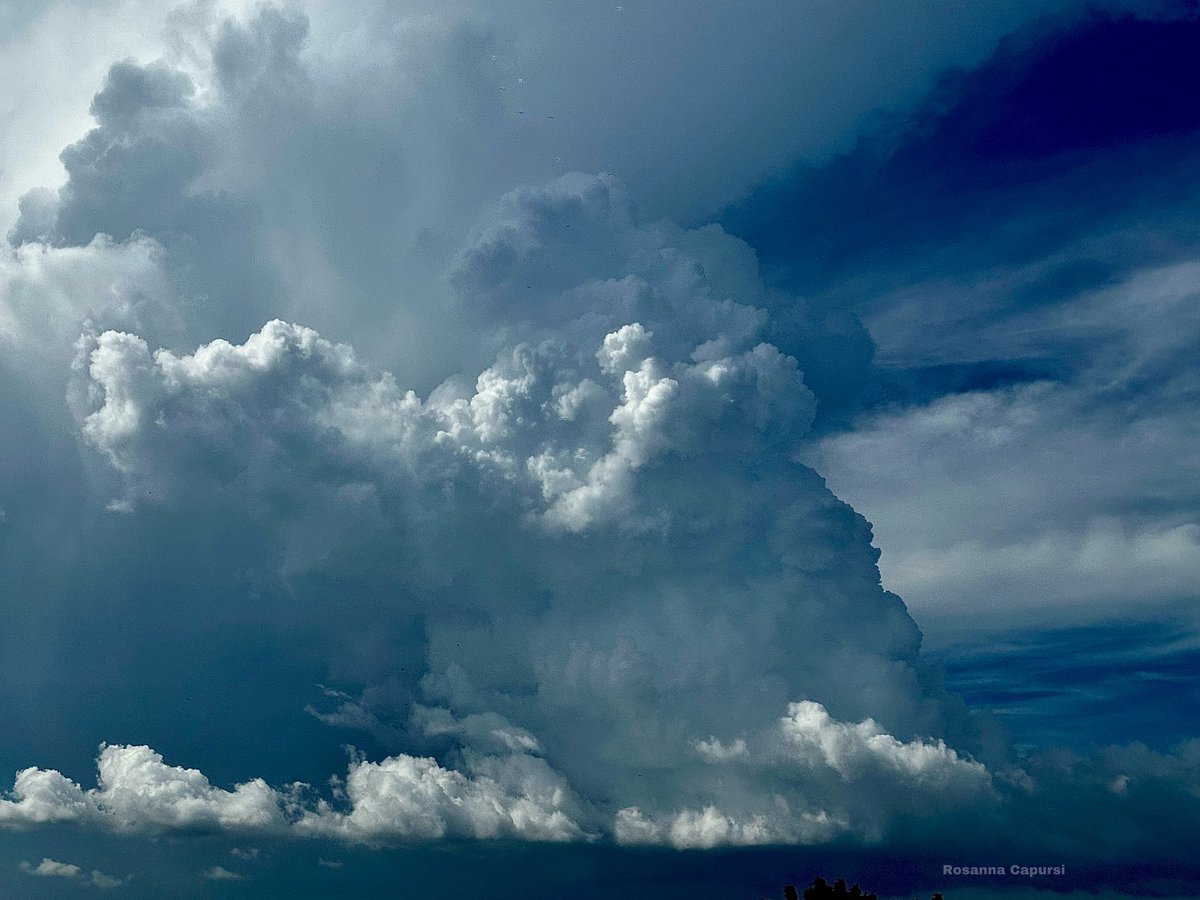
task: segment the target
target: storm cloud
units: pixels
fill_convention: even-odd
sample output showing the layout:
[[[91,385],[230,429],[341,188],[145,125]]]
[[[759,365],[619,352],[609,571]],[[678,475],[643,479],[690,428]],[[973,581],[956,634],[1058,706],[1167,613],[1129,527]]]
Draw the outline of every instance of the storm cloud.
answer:
[[[2,186],[11,226],[0,254],[0,563],[4,566],[0,760],[17,774],[0,799],[0,827],[24,840],[177,841],[238,850],[195,866],[195,881],[254,882],[260,846],[364,852],[470,843],[642,854],[779,847],[1056,850],[1097,866],[1107,857],[1182,860],[1194,838],[1200,776],[1195,741],[1036,748],[954,693],[899,592],[937,627],[993,629],[1030,616],[1093,619],[1136,602],[1153,611],[1194,597],[1200,556],[1195,510],[1195,249],[1181,230],[1192,196],[1141,195],[1152,173],[1118,181],[1134,203],[1039,240],[1078,186],[1141,154],[1179,172],[1198,123],[1167,104],[1140,121],[1060,135],[1028,126],[1026,82],[1072,66],[1115,39],[1179,54],[1195,24],[1172,6],[1143,13],[1063,2],[986,6],[896,3],[867,11],[777,5],[759,15],[670,4],[591,8],[573,17],[537,4],[230,6],[200,2],[160,15],[163,36],[95,50],[108,55],[61,151],[61,182]],[[47,847],[9,866],[28,883],[139,888]],[[12,26],[17,35],[69,29],[53,5]],[[962,223],[1007,224],[1006,239],[958,238]],[[955,222],[922,213],[922,195],[959,202]],[[45,173],[23,149],[15,171]]]

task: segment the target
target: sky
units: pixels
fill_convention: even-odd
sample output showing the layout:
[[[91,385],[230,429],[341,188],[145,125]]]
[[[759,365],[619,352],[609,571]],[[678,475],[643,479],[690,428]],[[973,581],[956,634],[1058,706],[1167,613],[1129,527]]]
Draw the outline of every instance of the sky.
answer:
[[[1186,897],[1200,892],[1200,480],[1200,230],[1199,12],[1174,0],[782,2],[469,3],[0,0],[0,841],[0,894],[25,897],[638,897],[761,898],[819,876],[857,881],[884,897]],[[945,866],[1004,868],[1004,874],[947,874]]]

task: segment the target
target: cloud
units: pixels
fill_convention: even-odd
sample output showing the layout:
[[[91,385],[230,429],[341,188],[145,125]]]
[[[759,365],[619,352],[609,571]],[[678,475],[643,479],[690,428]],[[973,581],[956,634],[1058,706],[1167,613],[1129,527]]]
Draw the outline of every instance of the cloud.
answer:
[[[712,296],[710,286],[696,277],[697,261],[673,248],[660,255],[671,261],[666,271],[656,262],[653,282],[638,277],[641,288],[621,284],[615,296],[608,289],[613,283],[591,280],[581,286],[589,305],[577,311],[578,319],[563,323],[569,345],[591,340],[599,367],[573,381],[557,376],[581,364],[541,332],[542,343],[503,351],[494,365],[479,376],[473,396],[451,396],[449,384],[440,389],[434,404],[422,409],[414,395],[401,395],[387,375],[372,388],[366,370],[348,347],[319,340],[316,332],[276,320],[240,347],[219,340],[184,358],[164,349],[152,356],[139,338],[113,331],[100,336],[83,361],[106,402],[86,417],[84,432],[126,471],[136,464],[121,444],[141,432],[142,405],[187,405],[189,393],[205,397],[214,388],[234,396],[251,389],[255,376],[293,357],[328,370],[319,377],[361,382],[356,389],[372,395],[339,399],[323,414],[336,429],[333,417],[349,413],[388,419],[391,430],[413,428],[424,419],[425,441],[440,432],[500,469],[518,467],[523,462],[498,445],[536,440],[535,423],[548,433],[523,461],[549,503],[547,519],[574,531],[620,511],[634,473],[666,449],[689,451],[705,442],[724,441],[731,412],[757,428],[769,443],[799,440],[813,418],[814,403],[797,360],[762,340],[766,319],[760,309]],[[560,434],[600,431],[594,417],[617,381],[619,402],[608,401],[607,417],[613,426],[608,449],[566,445],[566,455],[555,447]],[[665,236],[625,225],[638,240],[662,246]],[[588,191],[608,203],[605,181],[593,178]],[[581,179],[574,176],[549,190],[574,189]],[[639,319],[662,322],[663,338]],[[135,372],[146,372],[152,380],[134,384]],[[556,401],[554,415],[547,416],[549,400]],[[362,403],[376,403],[380,408],[368,411]],[[316,395],[304,403],[324,403]],[[418,428],[405,441],[416,441]]]
[[[273,789],[259,778],[226,790],[213,786],[201,772],[168,765],[149,747],[102,746],[99,758],[97,787],[85,789],[54,770],[21,770],[7,799],[0,799],[0,824],[17,829],[62,822],[119,833],[221,833],[330,838],[373,845],[456,837],[564,842],[595,839],[576,822],[584,808],[567,782],[537,755],[533,737],[517,740],[509,728],[489,728],[495,753],[463,752],[465,772],[444,767],[432,758],[400,754],[375,762],[354,758],[344,779],[333,778],[333,798],[322,798],[300,783]],[[793,702],[774,730],[734,742],[727,751],[717,741],[697,742],[707,764],[725,768],[723,779],[754,775],[754,770],[782,770],[787,774],[767,808],[729,816],[711,805],[648,818],[637,806],[618,809],[610,830],[621,843],[665,843],[679,847],[820,842],[864,827],[843,808],[837,813],[796,808],[809,796],[838,803],[836,786],[859,782],[881,821],[897,813],[887,805],[906,794],[932,806],[940,794],[956,801],[991,793],[990,775],[981,764],[959,756],[940,741],[898,741],[869,719],[855,725],[833,721],[819,703]],[[44,864],[35,874],[79,875],[78,867]],[[761,802],[748,777],[742,802]],[[464,719],[460,736],[480,726]],[[233,854],[245,860],[258,855],[235,848]]]
[[[82,875],[82,870],[76,865],[59,862],[45,857],[36,867],[24,862],[21,866],[23,870],[32,875],[52,877],[78,878]]]
[[[876,126],[856,147],[824,166],[798,165],[722,218],[724,226],[756,247],[769,283],[804,289],[812,307],[850,310],[862,317],[876,346],[874,362],[850,416],[822,423],[823,438],[802,456],[873,525],[885,585],[903,595],[936,645],[950,633],[1021,625],[1032,612],[1049,622],[1096,620],[1116,616],[1160,617],[1165,608],[1194,597],[1199,500],[1194,489],[1196,384],[1186,345],[1195,341],[1196,243],[1188,229],[1200,187],[1192,170],[1198,122],[1174,85],[1192,66],[1197,23],[1183,8],[1166,5],[1119,12],[1094,11],[1075,25],[1045,24],[1011,36],[984,65],[946,73],[916,112]],[[1098,58],[1144,59],[1130,79],[1097,80]]]
[[[741,810],[729,812],[712,805],[649,815],[637,806],[619,809],[612,832],[618,842],[633,844],[665,844],[683,849],[697,847],[827,843],[851,834],[870,841],[880,841],[898,818],[915,814],[928,815],[954,808],[992,807],[1000,800],[987,767],[958,753],[939,740],[900,741],[869,718],[858,723],[836,722],[821,704],[811,701],[792,702],[774,727],[725,743],[714,737],[694,743],[697,753],[725,779],[745,778],[750,783],[759,782],[759,790],[742,796]]]
[[[943,788],[956,778],[963,778],[979,787],[988,782],[986,769],[980,764],[963,759],[943,742],[915,741],[904,743],[885,732],[870,718],[854,725],[834,722],[820,704],[804,701],[789,705],[787,714],[781,721],[782,732],[798,757],[808,764],[823,764],[833,769],[845,780],[852,780],[877,767],[889,770],[919,782],[928,781]]]
[[[1118,520],[1099,517],[1088,522],[1081,535],[1049,532],[1025,542],[993,546],[969,538],[952,546],[910,553],[887,569],[891,585],[930,602],[946,601],[951,597],[1002,591],[1013,600],[1006,608],[1015,613],[1024,597],[1037,604],[1047,594],[1055,601],[1127,604],[1145,604],[1156,599],[1174,600],[1191,592],[1194,582],[1191,577],[1200,561],[1200,525],[1193,523],[1170,526],[1151,526],[1130,535]],[[1055,580],[1046,579],[1051,572],[1058,574]]]
[[[163,250],[156,242],[142,236],[120,244],[105,237],[97,237],[82,247],[51,248],[38,243],[0,249],[0,339],[8,353],[30,369],[32,386],[42,387],[44,382],[53,378],[60,402],[63,378],[81,330],[88,326],[146,329],[165,337],[178,329],[177,299],[163,269]]]
[[[1087,414],[1114,390],[1150,384],[1158,401],[1192,389],[1176,368],[1188,347],[1186,267],[1140,284],[1161,327],[1125,327],[1141,304],[1110,290],[1052,310],[1008,309],[965,338],[952,293],[879,292],[869,335],[842,294],[800,298],[763,277],[754,249],[716,225],[686,227],[706,206],[727,202],[787,154],[829,154],[874,103],[915,97],[937,61],[977,59],[1030,8],[941,16],[911,6],[828,22],[807,11],[794,20],[642,10],[634,27],[597,8],[565,40],[508,46],[515,19],[502,6],[411,24],[369,3],[320,22],[270,7],[228,22],[196,8],[176,21],[177,58],[115,63],[91,105],[95,126],[65,151],[66,184],[26,195],[0,269],[0,332],[30,380],[0,400],[59,413],[4,478],[4,557],[23,618],[6,637],[6,673],[88,671],[86,698],[65,697],[52,713],[83,707],[88,719],[30,733],[43,751],[69,733],[163,735],[194,719],[197,770],[168,765],[150,746],[104,746],[93,789],[48,768],[24,768],[0,806],[0,821],[17,828],[62,823],[124,834],[289,835],[376,845],[463,838],[705,847],[952,839],[977,818],[982,842],[1034,821],[1026,840],[1049,840],[1062,825],[1032,807],[1077,799],[1090,818],[1070,837],[1085,848],[1095,823],[1119,818],[1130,846],[1153,844],[1164,827],[1151,802],[1191,811],[1192,752],[1024,762],[944,689],[902,601],[881,584],[871,525],[833,492],[884,482],[897,515],[879,517],[886,584],[895,588],[903,537],[947,537],[936,551],[971,570],[933,566],[913,551],[907,588],[975,596],[976,608],[1029,586],[1025,563],[1111,587],[1114,570],[1161,596],[1178,587],[1195,542],[1172,474],[1132,528],[1071,502],[1085,468],[1113,487],[1130,473],[1102,465],[1111,432]],[[1036,332],[1070,336],[1069,381],[972,392],[881,412],[840,433],[885,366],[900,368],[1039,358]],[[295,758],[323,778],[324,723],[375,743],[323,792],[284,781]],[[867,73],[832,92],[788,69],[835,24],[861,52],[836,51],[830,71]],[[1035,533],[1027,515],[980,515],[1008,490],[1055,499],[1053,528]],[[1026,481],[986,476],[1022,471],[1017,448],[1049,452],[1065,433],[1079,454]],[[1144,411],[1144,438],[1190,459],[1181,417]],[[753,105],[729,65],[752,49],[777,77],[755,78],[765,102]],[[592,40],[601,31],[640,51],[620,80]],[[677,72],[661,68],[661,29],[694,36]],[[626,123],[663,123],[643,142],[604,120],[637,96]],[[253,743],[233,723],[269,736],[261,768],[228,761]],[[997,291],[1048,273],[1037,265],[1002,276]],[[336,686],[294,720],[317,680]],[[937,49],[911,63],[901,35]],[[984,522],[978,546],[962,539],[966,520]],[[671,99],[681,85],[708,85],[683,105]],[[947,337],[928,360],[929,328]],[[45,478],[52,460],[73,478]]]
[[[323,723],[332,727],[366,731],[384,746],[402,746],[406,731],[395,721],[401,718],[406,711],[407,701],[402,688],[393,680],[367,689],[361,699],[357,701],[348,694],[322,685],[320,690],[327,701],[337,701],[333,710],[323,711],[314,704],[307,704],[304,710]]]
[[[0,823],[16,827],[63,822],[91,825],[119,832],[191,831],[220,830],[248,831],[271,830],[284,822],[276,795],[262,780],[250,781],[227,791],[214,787],[200,771],[165,765],[161,756],[146,746],[102,746],[97,760],[98,774],[97,787],[86,790],[56,771],[33,768],[18,771],[10,799],[0,800]]]
[[[0,174],[0,232],[8,231],[16,212],[16,196],[36,184],[56,186],[63,174],[58,151],[88,127],[88,102],[113,60],[161,53],[160,28],[167,12],[162,5],[146,0],[125,4],[103,4],[75,10],[66,4],[34,1],[16,10],[5,12],[0,39],[3,50],[3,79],[12,86],[0,103],[0,114],[9,125],[0,141],[0,156],[4,161]],[[36,70],[38,78],[28,77]]]
[[[117,243],[149,237],[168,251],[160,259],[175,291],[192,301],[187,320],[197,317],[225,328],[240,326],[239,317],[229,318],[230,308],[205,302],[213,294],[251,305],[270,295],[264,270],[253,257],[263,252],[251,205],[232,196],[199,187],[197,183],[214,162],[218,140],[213,121],[196,106],[194,85],[187,74],[161,61],[143,65],[129,59],[113,64],[90,109],[98,125],[61,153],[68,178],[54,198],[41,189],[22,198],[22,214],[8,236],[14,248],[40,242],[58,246],[83,247],[103,236]]]
[[[129,479],[132,497],[169,496],[176,490],[198,499],[204,485],[238,484],[241,491],[260,492],[270,481],[291,492],[295,475],[331,482],[341,496],[380,497],[417,521],[430,537],[463,521],[458,492],[491,497],[498,515],[517,526],[521,540],[544,544],[552,560],[565,533],[604,530],[606,542],[670,542],[675,520],[688,505],[679,480],[703,477],[740,458],[725,477],[743,478],[736,467],[751,458],[761,459],[758,478],[789,479],[806,472],[779,460],[776,447],[803,436],[812,411],[795,361],[748,335],[751,349],[697,361],[648,357],[635,370],[615,371],[615,344],[637,335],[646,349],[653,334],[635,322],[576,350],[550,343],[517,346],[479,376],[474,394],[448,385],[422,400],[360,362],[350,347],[326,341],[310,329],[275,321],[240,346],[217,341],[187,355],[150,351],[144,341],[127,333],[106,332],[85,348],[81,364],[90,379],[91,410],[83,414],[82,431]],[[863,538],[864,581],[847,582],[896,632],[894,651],[885,637],[878,653],[906,652],[912,633],[873,579],[873,553]],[[831,579],[820,543],[785,544],[779,534],[774,565],[794,569],[797,578]],[[805,517],[827,510],[855,535],[860,525],[815,483],[800,494],[793,481],[792,527],[804,528]],[[729,540],[709,509],[685,527],[707,540]],[[558,398],[588,389],[590,400],[565,418]],[[562,604],[570,604],[572,592],[563,584]],[[439,565],[434,542],[429,563]]]
[[[294,827],[303,835],[337,837],[347,840],[375,844],[414,839],[432,840],[454,835],[484,839],[507,838],[546,841],[580,840],[585,835],[566,810],[571,801],[566,784],[539,758],[524,756],[478,758],[475,777],[441,767],[432,759],[401,755],[376,763],[363,761],[352,765],[344,786],[351,812],[339,813],[324,804],[300,818]]]
[[[221,866],[217,865],[212,867],[204,872],[204,878],[208,880],[217,881],[242,881],[247,880],[247,876],[228,870]]]
[[[808,369],[827,365],[810,340],[833,326],[798,309],[774,317],[783,300],[765,289],[744,246],[718,230],[642,223],[614,178],[576,174],[502,198],[457,256],[459,298],[494,319],[495,361],[473,379],[451,378],[422,397],[342,344],[303,326],[274,319],[240,344],[218,339],[188,352],[158,349],[130,331],[105,330],[80,342],[72,394],[83,437],[111,463],[124,485],[114,504],[134,520],[157,510],[199,521],[236,512],[276,544],[262,576],[285,584],[291,616],[313,615],[325,634],[356,644],[371,626],[354,613],[362,594],[322,588],[331,573],[364,571],[387,595],[390,620],[412,623],[410,674],[397,672],[393,647],[373,666],[397,681],[388,697],[331,693],[336,709],[313,712],[325,724],[362,730],[405,753],[353,766],[345,785],[348,807],[307,808],[292,828],[368,842],[448,835],[575,839],[607,828],[617,810],[635,808],[658,823],[674,816],[693,840],[750,843],[807,840],[838,833],[881,834],[903,804],[867,802],[888,776],[849,781],[823,765],[814,797],[781,784],[782,750],[768,753],[722,787],[695,743],[709,734],[732,740],[773,729],[772,715],[801,699],[821,704],[836,721],[870,722],[907,754],[948,752],[945,741],[984,754],[983,735],[918,658],[920,635],[898,599],[880,587],[867,524],[791,456],[808,434],[821,398],[807,387]],[[776,794],[790,796],[786,827],[760,829]],[[525,283],[559,303],[526,306]],[[558,261],[554,282],[537,282],[549,257]],[[785,636],[820,635],[805,648]]]
[[[412,712],[413,721],[429,736],[453,736],[465,739],[471,746],[492,751],[513,751],[539,753],[541,748],[535,736],[494,713],[473,714],[458,718],[445,708],[414,705]]]
[[[1052,795],[1076,812],[1074,828],[1062,833],[1061,850],[1085,858],[1102,858],[1106,854],[1136,852],[1149,861],[1173,858],[1191,837],[1186,834],[1189,820],[1200,808],[1200,772],[1195,739],[1179,743],[1169,752],[1155,752],[1138,743],[1100,748],[1083,754],[1061,750],[1043,750],[1029,754],[1025,767],[1031,777],[1025,789],[1015,794],[1013,814],[1027,822],[1032,833],[1047,841],[1062,826],[1054,812],[1039,805]]]
[[[686,4],[608,6],[539,22],[536,41],[521,39],[527,27],[522,3],[489,4],[473,12],[501,37],[499,66],[507,114],[521,120],[524,149],[535,158],[562,159],[572,167],[620,173],[645,200],[651,215],[693,221],[739,197],[760,180],[797,159],[819,160],[850,142],[873,109],[908,106],[921,96],[936,73],[948,67],[969,66],[990,53],[1001,36],[1043,15],[1074,19],[1081,8],[1072,3],[1037,3],[1001,9],[974,9],[952,19],[939,15],[936,3],[886,3],[868,11],[775,5],[751,22],[719,6],[698,12]],[[659,51],[665,39],[676,49],[672,65],[665,64]],[[613,76],[613,57],[622,59],[621,77]],[[752,84],[754,103],[746,103],[746,92]],[[920,54],[898,49],[920,45]]]
[[[1196,539],[1200,501],[1189,474],[1196,465],[1196,380],[1187,349],[1200,333],[1195,307],[1196,247],[1167,264],[1136,265],[1101,286],[1061,284],[1054,303],[1020,301],[1019,290],[1070,259],[1117,253],[1124,239],[1107,231],[1030,264],[995,267],[956,279],[956,285],[923,283],[881,300],[871,328],[895,343],[880,349],[899,379],[932,363],[982,372],[979,361],[1030,361],[1015,380],[913,392],[862,416],[852,429],[824,436],[803,457],[826,475],[832,487],[873,521],[886,585],[902,593],[934,622],[968,610],[1003,623],[1006,614],[1037,607],[1047,614],[1099,617],[1167,604],[1195,595]],[[940,330],[943,312],[959,325],[947,328],[947,339],[929,343],[928,329]],[[948,336],[969,320],[970,340]]]
[[[1056,2],[976,12],[949,20],[923,5],[900,4],[866,15],[785,9],[749,22],[716,8],[698,16],[671,6],[626,11],[581,10],[563,19],[537,17],[538,41],[523,40],[529,18],[517,4],[465,4],[399,8],[376,1],[287,7],[199,3],[171,13],[137,9],[129,39],[101,41],[115,59],[89,107],[95,126],[62,153],[67,181],[25,193],[11,241],[47,240],[85,246],[100,232],[120,241],[139,231],[168,248],[172,285],[187,301],[189,340],[242,336],[276,315],[341,336],[426,388],[447,375],[447,358],[471,366],[480,361],[476,323],[455,313],[443,284],[444,268],[484,208],[508,191],[577,170],[617,172],[649,205],[647,219],[668,215],[688,223],[734,199],[776,167],[800,156],[819,159],[853,139],[867,113],[881,105],[909,106],[944,65],[980,59],[1008,30],[1051,9],[1069,17],[1078,4]],[[74,91],[62,100],[76,131],[63,131],[47,157],[84,128],[86,101]],[[36,32],[75,34],[77,26],[51,3]],[[755,104],[744,103],[746,71],[731,60],[748,52],[756,61]],[[679,68],[662,66],[658,32],[676,36]],[[628,66],[622,78],[611,78],[610,58],[595,45],[603,34]],[[925,55],[897,53],[897,33],[911,35]],[[90,85],[100,84],[99,56],[85,46]],[[853,49],[828,53],[832,33]],[[684,184],[664,172],[689,172]],[[309,186],[300,202],[293,186]]]
[[[35,866],[27,862],[20,863],[21,870],[30,876],[62,878],[100,889],[109,889],[121,886],[126,881],[107,875],[97,869],[87,873],[77,865],[61,862],[48,858],[44,858]]]
[[[568,814],[575,802],[563,780],[540,759],[522,754],[468,757],[469,774],[441,767],[434,759],[401,754],[376,763],[358,759],[351,762],[346,779],[334,779],[335,801],[309,797],[307,786],[296,784],[276,790],[257,778],[227,791],[213,786],[201,771],[166,765],[159,754],[145,746],[101,746],[96,788],[85,789],[56,771],[31,768],[18,772],[9,798],[0,799],[0,826],[23,828],[62,822],[119,833],[225,833],[325,837],[379,845],[404,840],[430,840],[451,836],[491,839],[508,837],[540,841],[580,840],[586,835]],[[49,869],[35,874],[69,874]]]
[[[651,793],[685,790],[701,763],[690,749],[699,734],[762,726],[762,696],[779,708],[798,695],[816,697],[844,716],[874,715],[901,734],[950,732],[972,742],[972,726],[940,696],[917,660],[918,634],[897,598],[880,590],[865,523],[787,455],[808,432],[820,402],[805,381],[827,361],[812,349],[827,325],[799,310],[772,318],[782,300],[764,289],[747,247],[716,229],[642,223],[615,178],[576,174],[504,197],[458,254],[457,271],[474,273],[457,302],[489,307],[494,360],[472,382],[454,377],[420,397],[351,349],[303,326],[274,319],[240,344],[218,338],[189,351],[154,347],[146,338],[171,329],[105,310],[78,343],[69,394],[83,437],[112,468],[94,473],[97,487],[120,480],[109,509],[126,514],[96,523],[100,534],[126,530],[154,544],[168,534],[145,528],[143,516],[161,512],[226,533],[231,514],[260,538],[243,547],[246,573],[284,601],[281,616],[317,628],[328,647],[361,647],[372,624],[354,612],[365,597],[360,588],[329,593],[321,580],[354,571],[389,597],[387,620],[405,641],[407,673],[396,673],[396,645],[383,644],[354,666],[397,681],[391,710],[348,699],[317,717],[333,726],[362,728],[393,747],[439,754],[405,753],[354,771],[360,804],[309,817],[307,828],[381,842],[408,834],[510,834],[552,839],[594,831],[607,814],[559,807],[556,777],[582,798],[613,793],[621,804],[649,802],[637,771],[648,762],[671,773]],[[5,812],[10,821],[61,819],[132,831],[279,827],[279,799],[256,781],[222,792],[193,772],[168,767],[147,748],[137,778],[161,778],[158,808],[121,800],[119,779],[88,792],[48,769],[26,770]],[[103,114],[115,123],[174,109],[184,83],[166,72],[115,71]],[[449,805],[418,826],[376,785],[400,786],[406,777]],[[568,277],[539,288],[552,303],[524,310],[515,285],[544,266],[545,253],[563,260]],[[800,627],[833,636],[831,652],[798,654],[778,637]],[[81,248],[27,243],[11,252],[19,258],[64,260]],[[502,811],[491,821],[454,819],[455,801]],[[194,601],[152,613],[173,620],[191,607],[201,620],[212,603],[188,592]],[[147,237],[88,246],[174,253]],[[878,624],[865,642],[845,635],[849,616]],[[180,302],[167,280],[148,293],[171,309]],[[496,268],[508,245],[542,248]],[[515,649],[506,659],[480,650],[499,641]],[[148,273],[170,271],[160,257],[149,257]],[[89,309],[80,303],[60,317],[66,323]],[[660,723],[649,736],[636,725],[647,718]],[[574,238],[562,216],[587,226]]]
[[[1195,466],[1194,383],[1181,343],[1199,332],[1183,304],[1193,291],[1192,262],[1138,274],[1110,289],[1084,293],[1001,333],[1040,335],[1039,342],[1088,335],[1091,358],[1070,378],[969,391],[864,416],[854,430],[824,438],[805,454],[838,492],[871,518],[884,553],[880,563],[886,583],[925,611],[941,616],[967,609],[1000,617],[1033,607],[1072,609],[1093,616],[1171,602],[1195,593],[1198,499],[1187,473]]]
[[[845,824],[830,820],[824,812],[816,814],[804,813],[798,818],[781,824],[778,809],[770,815],[756,815],[746,819],[726,815],[716,807],[708,806],[701,809],[684,809],[658,822],[648,818],[636,807],[628,807],[618,811],[614,832],[617,842],[628,845],[648,845],[665,844],[678,849],[711,849],[715,847],[821,843],[835,837],[845,830]]]

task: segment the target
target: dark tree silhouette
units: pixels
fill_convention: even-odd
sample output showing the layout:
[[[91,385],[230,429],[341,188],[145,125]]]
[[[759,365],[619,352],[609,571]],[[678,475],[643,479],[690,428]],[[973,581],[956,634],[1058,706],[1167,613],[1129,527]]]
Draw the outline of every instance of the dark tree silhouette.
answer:
[[[878,900],[877,894],[869,892],[864,892],[857,883],[848,889],[844,879],[838,879],[832,887],[822,877],[814,878],[812,885],[806,889],[803,895],[804,900],[840,900],[840,898],[858,898],[858,900]],[[790,885],[785,888],[785,900],[798,900],[795,887]]]

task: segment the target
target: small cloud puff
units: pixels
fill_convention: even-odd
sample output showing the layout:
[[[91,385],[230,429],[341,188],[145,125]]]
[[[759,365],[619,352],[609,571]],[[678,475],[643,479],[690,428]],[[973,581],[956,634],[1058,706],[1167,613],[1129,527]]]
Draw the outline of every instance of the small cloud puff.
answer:
[[[36,867],[26,862],[20,863],[20,868],[28,874],[39,876],[77,878],[83,874],[79,866],[60,862],[49,858],[44,858]]]
[[[836,771],[843,780],[849,781],[863,776],[868,770],[878,767],[889,770],[913,780],[944,788],[956,781],[963,781],[967,787],[984,788],[991,780],[983,764],[962,757],[940,740],[902,742],[886,732],[871,718],[855,724],[835,722],[821,704],[809,700],[790,704],[786,715],[780,721],[781,732],[798,760],[809,766],[824,765]]]
[[[124,884],[125,880],[112,877],[98,870],[86,872],[79,866],[54,860],[49,858],[44,858],[36,866],[26,862],[21,862],[19,868],[28,875],[42,877],[63,878],[80,884],[102,889],[111,889]]]
[[[247,876],[226,869],[219,865],[212,867],[204,872],[204,878],[208,880],[219,881],[242,881],[247,879]]]

